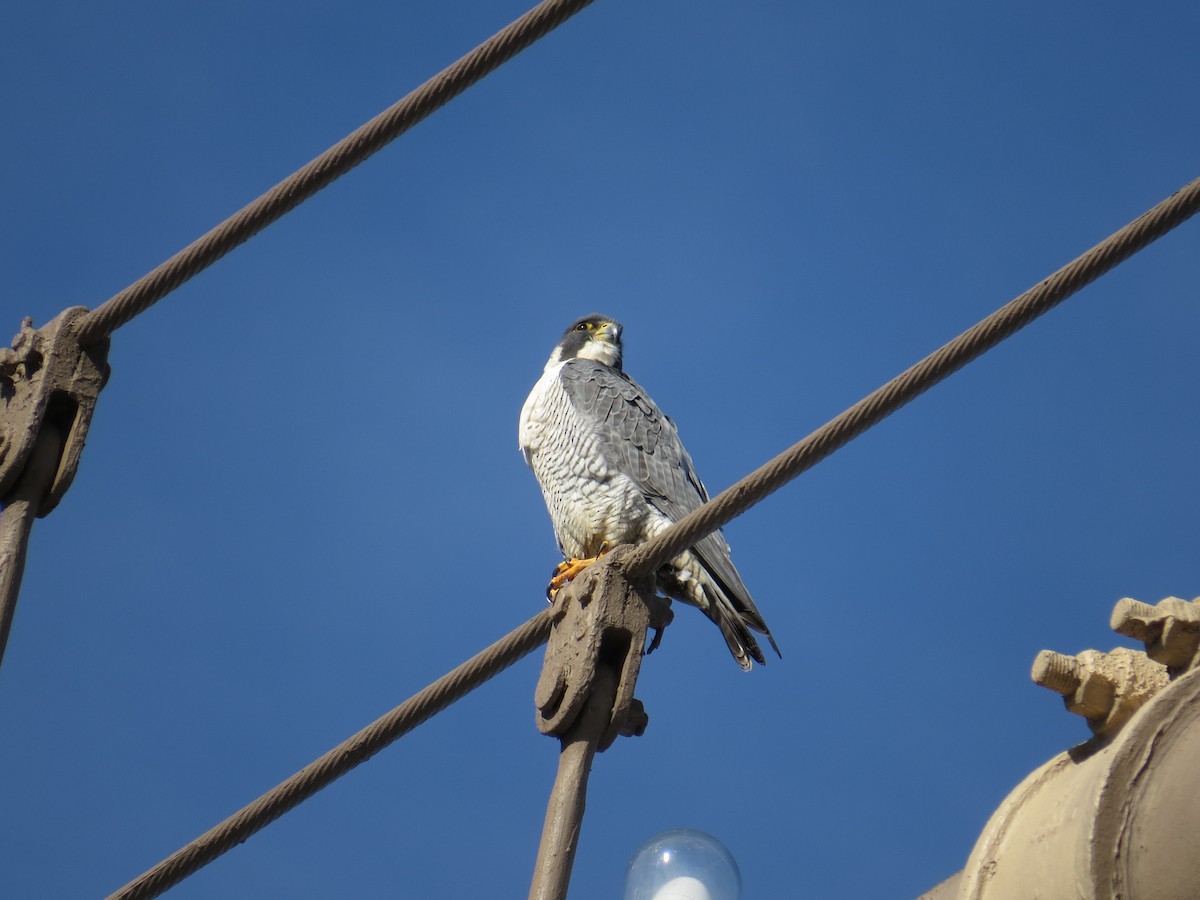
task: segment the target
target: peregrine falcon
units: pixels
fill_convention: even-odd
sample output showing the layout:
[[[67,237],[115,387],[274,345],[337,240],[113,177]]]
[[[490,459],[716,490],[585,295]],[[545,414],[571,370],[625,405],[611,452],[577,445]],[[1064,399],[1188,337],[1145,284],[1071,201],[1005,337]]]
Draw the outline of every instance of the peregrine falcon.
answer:
[[[541,487],[561,552],[573,563],[586,562],[621,543],[645,543],[709,499],[678,436],[676,425],[622,368],[621,323],[594,313],[571,324],[555,348],[520,412],[519,446]],[[730,549],[718,530],[660,568],[656,579],[658,591],[699,608],[719,627],[732,654],[744,671],[766,660],[751,631],[764,635],[778,655],[778,647],[730,558]],[[564,563],[559,572],[576,571],[579,567]]]

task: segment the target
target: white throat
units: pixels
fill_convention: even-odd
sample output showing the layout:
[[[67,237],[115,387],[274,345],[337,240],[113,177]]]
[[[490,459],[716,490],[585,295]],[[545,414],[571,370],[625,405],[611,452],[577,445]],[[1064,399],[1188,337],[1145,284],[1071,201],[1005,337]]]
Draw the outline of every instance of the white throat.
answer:
[[[618,344],[604,340],[591,340],[586,343],[577,354],[578,358],[593,360],[612,367],[618,367],[621,359],[621,351]]]

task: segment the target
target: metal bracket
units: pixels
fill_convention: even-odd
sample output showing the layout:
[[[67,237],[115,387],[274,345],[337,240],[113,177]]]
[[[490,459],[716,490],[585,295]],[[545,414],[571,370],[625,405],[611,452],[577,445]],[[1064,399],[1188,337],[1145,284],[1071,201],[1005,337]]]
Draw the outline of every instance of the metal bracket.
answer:
[[[588,779],[595,753],[610,747],[618,735],[642,735],[649,720],[640,702],[633,697],[649,628],[657,629],[652,650],[672,617],[668,601],[655,597],[651,578],[631,582],[624,572],[634,547],[623,544],[587,568],[556,595],[551,618],[552,624],[543,667],[535,693],[539,731],[560,739],[559,764],[547,811],[529,896],[531,900],[565,900],[583,817]]]
[[[597,749],[607,749],[619,735],[639,735],[644,732],[648,719],[640,701],[633,696],[649,628],[660,632],[672,619],[669,601],[656,597],[649,582],[635,584],[626,578],[622,564],[635,549],[630,545],[619,546],[586,569],[556,595],[554,617],[542,671],[535,693],[540,732],[561,737],[567,733],[589,699],[599,665],[609,666],[619,677],[609,722]]]
[[[26,316],[11,348],[0,349],[0,497],[6,496],[13,488],[24,469],[45,421],[52,421],[64,439],[63,449],[52,481],[38,507],[37,515],[42,518],[55,508],[74,478],[99,392],[107,381],[110,371],[107,361],[109,339],[81,348],[75,333],[86,308],[73,306],[37,330],[32,327],[32,320]]]

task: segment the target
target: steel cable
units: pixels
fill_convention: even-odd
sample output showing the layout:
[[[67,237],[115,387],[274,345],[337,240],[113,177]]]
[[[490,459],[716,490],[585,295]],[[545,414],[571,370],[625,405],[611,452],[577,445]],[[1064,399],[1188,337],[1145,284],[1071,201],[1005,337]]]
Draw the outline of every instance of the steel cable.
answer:
[[[551,612],[548,608],[369,725],[110,896],[109,900],[156,897],[255,833],[437,713],[545,643],[550,630]]]
[[[1200,182],[1198,178],[1000,309],[890,381],[798,443],[748,475],[650,541],[640,545],[627,564],[632,577],[647,574],[723,526],[868,429],[1196,213],[1200,206]]]
[[[880,388],[641,547],[630,558],[631,575],[647,573],[738,516],[936,384],[1195,214],[1200,207],[1200,183],[1198,179]],[[84,345],[102,339],[363,161],[592,2],[588,0],[546,0],[501,31],[83,318],[78,335]],[[155,898],[543,644],[550,630],[550,610],[546,610],[435,682],[110,896],[112,898]]]
[[[118,294],[90,312],[80,323],[79,340],[85,347],[109,334],[363,161],[593,1],[589,0],[545,0],[425,83]]]
[[[1195,214],[1200,208],[1200,183],[1198,179],[895,378],[635,551],[628,564],[632,577],[650,571],[725,524],[893,412]],[[155,897],[245,839],[546,641],[550,630],[551,610],[546,610],[466,662],[115,893],[109,899]]]

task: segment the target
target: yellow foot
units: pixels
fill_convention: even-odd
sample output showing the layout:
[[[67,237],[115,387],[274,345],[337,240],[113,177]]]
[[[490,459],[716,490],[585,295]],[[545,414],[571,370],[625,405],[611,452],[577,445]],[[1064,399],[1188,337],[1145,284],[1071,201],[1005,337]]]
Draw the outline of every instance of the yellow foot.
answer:
[[[552,602],[559,591],[589,566],[601,558],[609,549],[607,543],[603,543],[596,557],[583,559],[571,558],[562,562],[557,565],[547,588],[547,600]]]

